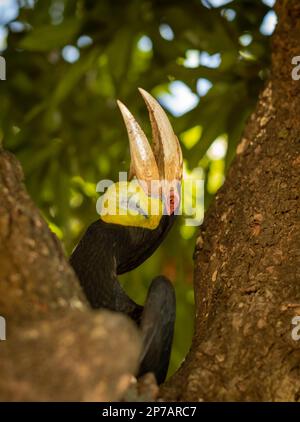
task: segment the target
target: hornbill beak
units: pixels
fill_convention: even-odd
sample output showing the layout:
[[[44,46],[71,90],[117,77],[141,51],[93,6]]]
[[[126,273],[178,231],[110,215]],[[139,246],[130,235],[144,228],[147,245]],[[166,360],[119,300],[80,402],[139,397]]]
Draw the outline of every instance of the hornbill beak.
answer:
[[[179,142],[176,136],[165,112],[158,102],[144,89],[138,88],[147,106],[150,118],[152,130],[152,149],[149,143],[146,136],[134,117],[123,103],[118,100],[117,102],[123,117],[127,130],[129,139],[131,159],[130,172],[131,177],[136,176],[139,182],[148,196],[161,196],[164,203],[165,209],[169,216],[178,208],[180,201],[180,185],[182,177],[182,154]]]

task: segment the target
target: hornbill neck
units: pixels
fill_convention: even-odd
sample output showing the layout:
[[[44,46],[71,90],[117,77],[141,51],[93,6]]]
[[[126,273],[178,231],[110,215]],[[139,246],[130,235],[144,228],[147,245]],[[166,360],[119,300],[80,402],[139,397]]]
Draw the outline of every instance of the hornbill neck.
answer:
[[[154,230],[137,227],[129,227],[113,224],[109,224],[99,220],[91,224],[80,241],[70,258],[70,262],[78,277],[89,302],[93,308],[97,308],[104,307],[116,311],[126,313],[134,319],[138,321],[143,308],[130,299],[120,285],[117,279],[117,275],[127,272],[137,267],[149,257],[157,248],[165,237],[174,222],[175,215],[171,216],[163,216],[158,227]]]
[[[118,226],[122,228],[122,237],[124,241],[118,249],[118,253],[117,274],[122,274],[130,271],[142,264],[145,260],[149,258],[160,245],[167,235],[175,220],[176,217],[173,213],[171,216],[167,215],[162,216],[160,223],[157,228],[153,230],[136,227],[130,227]]]

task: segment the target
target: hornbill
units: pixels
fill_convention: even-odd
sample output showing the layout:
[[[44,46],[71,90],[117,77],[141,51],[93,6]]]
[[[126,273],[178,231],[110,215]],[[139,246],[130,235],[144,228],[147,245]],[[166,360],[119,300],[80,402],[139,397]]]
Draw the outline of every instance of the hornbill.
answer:
[[[158,383],[162,383],[165,379],[168,368],[173,337],[176,310],[175,293],[171,283],[165,276],[158,276],[152,281],[144,307],[134,302],[125,292],[118,282],[117,276],[135,268],[147,259],[159,246],[172,226],[180,203],[180,187],[182,175],[182,156],[179,142],[164,111],[157,101],[143,89],[139,89],[148,108],[153,136],[152,149],[143,131],[125,105],[117,101],[127,129],[130,146],[131,161],[129,182],[119,182],[111,185],[103,195],[100,210],[100,219],[90,225],[71,255],[70,262],[76,273],[92,308],[105,308],[126,314],[136,322],[142,332],[143,348],[140,358],[139,377],[147,372],[154,372]],[[117,212],[107,212],[107,204],[114,204]],[[156,212],[152,212],[154,204]]]

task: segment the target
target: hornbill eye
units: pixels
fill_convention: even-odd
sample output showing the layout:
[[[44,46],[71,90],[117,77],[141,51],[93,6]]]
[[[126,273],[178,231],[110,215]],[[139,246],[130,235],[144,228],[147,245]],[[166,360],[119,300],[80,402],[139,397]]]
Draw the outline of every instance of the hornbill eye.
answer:
[[[154,372],[159,383],[164,381],[168,367],[173,336],[175,317],[175,293],[172,284],[163,276],[156,277],[151,284],[144,308],[129,298],[118,282],[117,276],[136,267],[146,260],[158,247],[172,226],[175,217],[174,212],[178,208],[180,197],[180,186],[182,175],[182,155],[178,140],[164,111],[157,101],[146,91],[140,89],[149,111],[153,135],[152,148],[140,126],[124,104],[118,101],[128,133],[131,157],[131,182],[120,182],[110,186],[102,198],[99,220],[90,225],[71,256],[70,261],[78,277],[92,308],[105,308],[124,313],[131,317],[140,328],[144,346],[141,356],[139,375],[149,371]],[[115,213],[111,209],[119,211]]]

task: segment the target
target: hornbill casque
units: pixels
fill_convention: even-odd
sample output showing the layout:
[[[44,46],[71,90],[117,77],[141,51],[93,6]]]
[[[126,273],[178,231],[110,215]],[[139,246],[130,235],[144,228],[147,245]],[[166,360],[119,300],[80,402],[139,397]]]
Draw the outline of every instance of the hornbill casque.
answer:
[[[182,155],[179,142],[164,111],[157,101],[143,89],[139,89],[148,108],[151,123],[153,138],[151,147],[143,131],[125,105],[118,101],[118,105],[123,116],[129,137],[131,161],[129,182],[117,182],[110,186],[103,196],[100,209],[100,219],[90,225],[71,255],[70,262],[76,273],[89,302],[93,308],[104,308],[123,313],[133,319],[139,327],[142,335],[143,349],[140,357],[139,376],[153,371],[159,384],[165,380],[168,368],[173,337],[176,309],[175,293],[172,283],[164,276],[155,277],[149,289],[144,307],[131,300],[118,282],[117,276],[138,267],[155,251],[164,239],[174,223],[176,211],[180,204],[180,195],[182,172]],[[109,203],[115,205],[117,213],[110,213],[105,206]],[[158,212],[152,213],[154,203]]]

